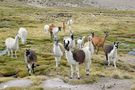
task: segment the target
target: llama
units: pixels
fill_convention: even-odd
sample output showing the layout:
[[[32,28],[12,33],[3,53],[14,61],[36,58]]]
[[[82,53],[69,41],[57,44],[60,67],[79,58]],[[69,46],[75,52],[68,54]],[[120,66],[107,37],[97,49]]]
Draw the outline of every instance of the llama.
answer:
[[[67,21],[68,29],[69,30],[71,30],[71,25],[73,24],[73,20],[70,18],[69,17]]]
[[[7,38],[5,41],[6,48],[8,52],[8,55],[9,57],[11,52],[11,57],[15,57],[14,56],[17,58],[17,57],[16,53],[19,48],[18,39],[19,41],[19,37],[18,33],[15,37],[15,39],[13,38]],[[14,55],[13,54],[14,52]]]
[[[73,20],[70,18],[68,18],[67,23],[68,26],[71,26],[73,24]]]
[[[80,36],[78,40],[77,41],[77,46],[79,49],[83,48],[84,44],[84,42],[85,36],[81,37]]]
[[[90,73],[91,57],[91,53],[90,48],[92,47],[89,46],[85,47],[80,50],[72,51],[71,50],[70,46],[69,46],[71,41],[67,39],[64,40],[64,45],[66,57],[67,60],[70,65],[71,69],[71,73],[70,77],[72,80],[74,72],[75,71],[77,72],[77,76],[79,80],[80,79],[79,66],[79,64],[85,63],[86,73],[86,75],[89,75]],[[89,43],[91,43],[91,39],[89,39]],[[75,68],[76,70],[73,69]]]
[[[69,46],[71,49],[75,48],[75,42],[74,35],[72,31],[70,31],[70,36],[68,37],[64,37],[64,40],[69,40],[70,41]]]
[[[62,31],[61,30],[61,27],[54,27],[52,30],[52,35],[50,35],[54,38],[58,38],[58,32]]]
[[[60,30],[61,32],[61,28],[63,27],[57,27],[53,24],[49,24],[51,25],[45,25],[44,27],[44,31],[47,32],[49,31],[51,38],[57,38],[57,35]]]
[[[55,57],[56,65],[56,69],[59,65],[61,60],[61,58],[63,55],[64,51],[63,47],[61,43],[59,43],[57,39],[54,40],[53,49],[53,53]]]
[[[37,65],[35,65],[37,58],[36,54],[33,50],[27,49],[26,50],[24,56],[25,57],[25,61],[28,71],[29,75],[34,74],[34,67]]]
[[[88,37],[88,42],[85,42],[84,47],[90,46],[91,48],[90,47],[91,55],[95,54],[94,53],[94,47],[92,39],[91,41],[92,37],[91,35],[89,36]],[[91,42],[89,44],[89,40],[90,38]]]
[[[108,35],[109,35],[107,31],[103,33],[105,33],[104,39],[103,37],[101,37],[95,36],[93,32],[92,35],[92,41],[94,45],[95,49],[97,49],[96,53],[98,54],[99,48],[102,47],[103,49],[106,38],[107,40]]]
[[[45,25],[44,27],[44,31],[47,32],[48,32],[49,28],[49,25]]]
[[[109,66],[111,61],[113,61],[114,67],[116,68],[117,55],[117,51],[119,44],[119,42],[114,42],[114,45],[106,45],[104,48],[105,55],[106,57],[106,61],[108,62],[108,66]]]
[[[20,39],[21,37],[22,44],[25,44],[26,42],[27,37],[28,33],[26,29],[22,27],[21,27],[18,32]]]

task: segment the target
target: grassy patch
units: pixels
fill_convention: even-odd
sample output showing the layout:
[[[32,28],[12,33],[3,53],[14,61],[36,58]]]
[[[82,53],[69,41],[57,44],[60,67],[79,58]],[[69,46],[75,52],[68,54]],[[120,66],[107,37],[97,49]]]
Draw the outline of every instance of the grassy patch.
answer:
[[[63,21],[67,20],[67,17],[60,17],[54,18],[53,16],[59,15],[59,13],[64,13],[67,15],[72,15],[74,22],[74,23],[72,27],[73,32],[74,30],[75,38],[78,38],[80,36],[87,36],[92,32],[94,31],[96,36],[99,36],[104,37],[104,35],[103,31],[109,31],[109,36],[106,41],[105,44],[111,44],[115,41],[117,40],[121,42],[122,43],[119,48],[119,53],[124,56],[125,54],[126,53],[135,47],[134,36],[129,35],[134,34],[135,22],[134,24],[135,18],[133,17],[135,13],[131,11],[121,11],[109,10],[90,8],[62,8],[64,9],[58,8],[37,8],[28,6],[1,4],[0,7],[0,50],[4,50],[5,48],[5,44],[4,46],[5,39],[9,37],[13,37],[14,38],[19,28],[20,27],[24,27],[28,30],[28,34],[27,45],[22,45],[19,41],[20,48],[18,52],[17,53],[18,58],[16,59],[11,58],[6,55],[2,56],[0,56],[0,76],[10,76],[15,75],[18,77],[25,77],[33,80],[36,87],[29,88],[33,90],[35,89],[33,88],[38,88],[42,90],[42,88],[36,86],[42,82],[40,81],[42,81],[46,79],[47,78],[41,76],[37,77],[40,75],[56,77],[57,73],[55,65],[55,62],[53,54],[52,55],[53,40],[50,40],[50,38],[49,34],[44,32],[43,28],[45,24],[53,23],[56,25],[61,26],[62,22]],[[91,83],[95,82],[101,77],[111,77],[119,79],[126,79],[135,78],[134,73],[135,69],[135,66],[119,61],[118,60],[117,66],[118,66],[117,70],[112,67],[110,68],[105,65],[104,64],[104,59],[105,57],[102,49],[101,49],[99,54],[98,55],[94,55],[92,59],[91,72],[90,77],[86,77],[85,74],[85,70],[84,65],[80,66],[80,70],[81,80],[71,80],[68,78],[70,73],[70,67],[66,60],[64,55],[61,61],[61,65],[59,69],[59,74],[64,81],[72,84]],[[37,76],[27,77],[28,75],[27,69],[25,64],[24,61],[24,52],[26,48],[30,48],[34,50],[37,54],[38,57],[37,64],[40,65],[35,68],[35,75],[38,75]],[[67,35],[68,36],[69,34],[67,29],[65,34],[62,30],[59,34],[60,42],[63,43],[63,36]],[[1,82],[6,81],[11,79],[3,80],[1,77],[0,80]],[[92,17],[91,13],[95,15],[95,17]],[[104,14],[100,15],[100,13],[101,12]]]

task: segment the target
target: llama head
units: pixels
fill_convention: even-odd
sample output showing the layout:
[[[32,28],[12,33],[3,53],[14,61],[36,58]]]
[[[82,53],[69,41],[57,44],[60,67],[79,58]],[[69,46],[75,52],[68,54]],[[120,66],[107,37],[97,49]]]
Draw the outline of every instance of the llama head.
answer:
[[[117,48],[118,50],[119,42],[114,42],[114,48]]]
[[[74,36],[72,31],[70,29],[70,36],[72,40],[74,40]]]
[[[94,37],[94,32],[91,32],[91,36]]]
[[[64,47],[68,52],[69,50],[69,45],[70,41],[67,39],[65,39],[64,42]]]
[[[58,27],[58,30],[61,31],[61,28],[63,27]]]
[[[21,38],[19,37],[21,36],[17,33],[15,37],[17,39]]]
[[[108,31],[104,31],[105,37],[108,37],[109,36],[109,32]]]
[[[25,53],[27,57],[30,53],[30,49],[26,49]]]
[[[92,36],[90,34],[88,37],[88,41],[92,41]]]

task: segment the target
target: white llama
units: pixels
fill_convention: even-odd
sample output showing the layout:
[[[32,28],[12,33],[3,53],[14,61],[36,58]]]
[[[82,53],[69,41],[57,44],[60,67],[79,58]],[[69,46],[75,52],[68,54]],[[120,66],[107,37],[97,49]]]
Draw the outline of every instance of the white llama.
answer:
[[[28,33],[26,29],[22,27],[21,27],[18,32],[20,39],[21,37],[22,44],[25,44],[26,42],[27,37]]]
[[[55,59],[56,63],[56,67],[58,67],[60,63],[61,59],[62,55],[63,57],[63,51],[61,42],[60,44],[56,38],[54,41],[53,48],[53,52]]]
[[[15,52],[15,57],[17,57],[16,52],[19,48],[18,39],[19,41],[19,35],[17,34],[15,38],[16,39],[11,38],[7,38],[5,41],[6,48],[8,51],[8,55],[9,57],[11,52],[11,57],[13,57],[14,55],[13,54],[13,50]]]

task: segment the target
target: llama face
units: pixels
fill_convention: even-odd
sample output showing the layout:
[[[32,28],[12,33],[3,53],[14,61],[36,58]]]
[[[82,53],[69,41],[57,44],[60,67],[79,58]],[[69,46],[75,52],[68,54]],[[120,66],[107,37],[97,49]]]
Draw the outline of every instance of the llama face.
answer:
[[[94,32],[91,32],[92,37],[94,37]]]
[[[58,45],[58,40],[56,40],[54,41],[55,45],[59,46]]]
[[[64,47],[68,52],[69,50],[69,45],[70,41],[68,40],[64,40]]]
[[[74,39],[74,35],[72,33],[70,36],[72,40]]]
[[[88,41],[92,41],[92,36],[89,36],[88,39]]]
[[[114,47],[118,49],[119,43],[120,42],[114,42]]]
[[[30,50],[28,49],[26,49],[26,55],[27,57],[30,53]]]
[[[61,31],[61,28],[63,27],[58,27],[59,31]]]
[[[105,37],[108,37],[109,36],[109,32],[105,31],[104,30]]]

